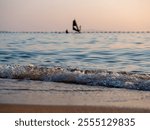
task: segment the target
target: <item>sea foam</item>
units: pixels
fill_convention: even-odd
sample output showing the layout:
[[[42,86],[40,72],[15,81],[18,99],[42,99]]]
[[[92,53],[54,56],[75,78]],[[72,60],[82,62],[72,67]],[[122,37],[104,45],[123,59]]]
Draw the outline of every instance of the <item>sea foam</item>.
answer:
[[[86,70],[74,68],[66,67],[67,68],[61,67],[46,67],[36,66],[31,64],[31,65],[22,66],[18,65],[0,65],[0,78],[19,79],[35,80],[46,81],[60,82],[69,83],[80,84],[94,86],[101,86],[118,88],[122,88],[139,90],[150,91],[150,74],[142,74],[134,72],[135,73],[125,72],[117,72],[106,70],[100,70],[102,69],[96,70]]]

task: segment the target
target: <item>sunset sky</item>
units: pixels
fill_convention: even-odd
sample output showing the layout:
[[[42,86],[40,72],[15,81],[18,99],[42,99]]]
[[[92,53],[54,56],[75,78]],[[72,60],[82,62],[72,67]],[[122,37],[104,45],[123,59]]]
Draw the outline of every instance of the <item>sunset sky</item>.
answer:
[[[150,0],[0,0],[0,31],[63,31],[67,28],[70,32],[72,28],[72,20],[75,18],[82,27],[83,32],[84,31],[141,31],[150,31]]]

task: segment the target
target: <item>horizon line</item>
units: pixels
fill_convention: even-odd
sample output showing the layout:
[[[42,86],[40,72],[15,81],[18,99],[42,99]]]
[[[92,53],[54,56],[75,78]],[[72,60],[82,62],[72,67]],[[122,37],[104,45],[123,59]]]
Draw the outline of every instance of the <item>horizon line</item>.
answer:
[[[82,32],[81,30],[81,33],[150,33],[150,31],[84,31]],[[67,33],[64,31],[0,31],[0,33]],[[75,33],[77,32],[71,31],[68,33]]]

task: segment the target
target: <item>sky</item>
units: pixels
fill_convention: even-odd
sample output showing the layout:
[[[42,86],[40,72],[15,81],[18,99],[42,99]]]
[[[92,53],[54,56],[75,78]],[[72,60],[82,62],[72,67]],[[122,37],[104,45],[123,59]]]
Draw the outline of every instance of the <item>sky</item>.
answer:
[[[0,31],[63,31],[67,29],[70,31],[72,30],[72,19],[76,19],[79,25],[81,25],[83,31],[150,31],[150,0],[0,0]]]

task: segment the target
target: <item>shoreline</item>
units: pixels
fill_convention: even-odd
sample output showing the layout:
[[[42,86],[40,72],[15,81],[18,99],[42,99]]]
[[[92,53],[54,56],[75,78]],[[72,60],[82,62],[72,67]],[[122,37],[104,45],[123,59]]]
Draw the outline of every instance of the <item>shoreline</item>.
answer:
[[[108,88],[100,86],[94,87],[83,85],[70,84],[50,82],[37,81],[27,80],[2,79],[0,80],[0,112],[3,113],[18,113],[16,112],[23,113],[44,113],[48,112],[55,113],[87,113],[115,113],[145,113],[150,112],[150,103],[149,105],[150,97],[150,91],[142,91],[123,89],[112,88]]]

